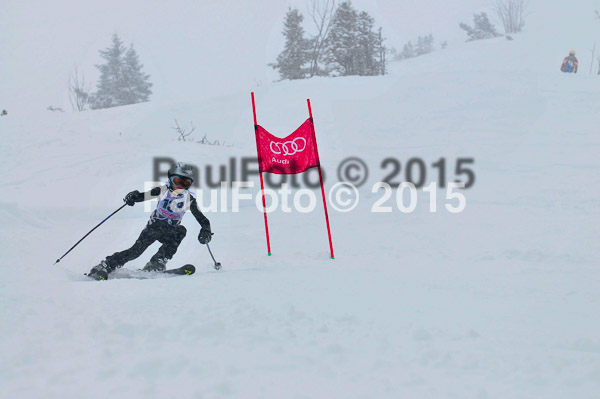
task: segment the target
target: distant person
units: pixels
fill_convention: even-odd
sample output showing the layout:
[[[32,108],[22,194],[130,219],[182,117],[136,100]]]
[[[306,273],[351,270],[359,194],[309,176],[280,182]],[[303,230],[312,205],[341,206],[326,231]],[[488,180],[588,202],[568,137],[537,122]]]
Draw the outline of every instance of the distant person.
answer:
[[[564,58],[563,62],[561,66],[561,71],[567,73],[577,73],[578,67],[578,61],[576,57],[575,56],[575,51],[571,50],[568,56]]]
[[[0,114],[2,116],[4,116],[8,114],[6,110],[2,110],[2,112]]]

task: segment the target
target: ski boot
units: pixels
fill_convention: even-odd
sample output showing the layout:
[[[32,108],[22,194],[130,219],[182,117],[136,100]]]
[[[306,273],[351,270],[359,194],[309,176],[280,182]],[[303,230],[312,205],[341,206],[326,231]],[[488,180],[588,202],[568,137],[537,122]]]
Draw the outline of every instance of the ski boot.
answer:
[[[159,258],[157,259],[152,259],[144,266],[142,270],[147,271],[164,272],[166,269],[166,263],[167,263],[169,259],[165,258]]]
[[[105,260],[103,260],[97,265],[93,267],[87,275],[87,276],[97,280],[106,280],[108,279],[108,275],[112,270],[109,266]]]

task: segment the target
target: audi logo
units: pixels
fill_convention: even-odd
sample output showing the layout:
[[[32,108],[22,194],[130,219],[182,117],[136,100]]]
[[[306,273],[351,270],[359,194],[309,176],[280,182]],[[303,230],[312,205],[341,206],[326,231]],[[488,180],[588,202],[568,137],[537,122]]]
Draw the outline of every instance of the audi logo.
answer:
[[[306,147],[306,140],[302,137],[298,137],[293,140],[284,142],[278,142],[270,141],[270,147],[271,151],[275,154],[292,155],[304,151]],[[302,140],[302,148],[299,149],[298,140]]]

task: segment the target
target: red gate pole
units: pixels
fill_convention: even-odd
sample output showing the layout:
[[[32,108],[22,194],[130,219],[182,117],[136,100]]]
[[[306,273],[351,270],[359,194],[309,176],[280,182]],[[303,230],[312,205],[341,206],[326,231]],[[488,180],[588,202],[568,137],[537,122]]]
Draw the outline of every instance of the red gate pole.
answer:
[[[331,259],[334,259],[334,254],[331,234],[327,208],[326,202],[326,198],[324,188],[321,168],[320,163],[320,158],[319,160],[318,170],[319,174],[320,182],[324,207],[325,216],[331,254]],[[314,146],[315,144],[315,149],[318,157],[318,149],[315,131],[310,99],[307,99],[309,113],[311,124]]]
[[[265,199],[264,190],[264,185],[261,167],[261,163],[259,146],[259,142],[257,132],[258,127],[256,114],[255,103],[254,92],[251,92],[252,103],[254,120],[255,136],[256,140],[258,161],[259,167],[259,172],[261,187],[261,192],[263,208],[265,225],[267,246],[268,252],[268,256],[271,256],[270,240],[269,235],[268,223],[267,216]]]

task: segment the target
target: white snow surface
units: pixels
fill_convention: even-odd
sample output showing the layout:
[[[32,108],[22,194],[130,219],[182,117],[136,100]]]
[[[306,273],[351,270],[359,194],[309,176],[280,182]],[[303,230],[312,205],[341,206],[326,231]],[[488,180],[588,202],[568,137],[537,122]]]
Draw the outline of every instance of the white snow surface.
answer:
[[[215,271],[208,253],[196,240],[199,228],[191,214],[183,220],[189,232],[170,265],[196,264],[197,274],[186,277],[92,281],[82,275],[107,255],[131,246],[149,217],[141,204],[118,212],[54,267],[52,263],[85,233],[123,203],[122,196],[152,179],[152,157],[169,156],[201,167],[226,165],[230,158],[256,155],[249,91],[219,96],[170,100],[158,98],[148,103],[97,111],[57,113],[19,108],[0,119],[2,139],[0,219],[0,397],[18,398],[600,398],[600,247],[600,136],[600,83],[581,50],[579,75],[561,74],[558,65],[571,47],[588,45],[589,32],[598,32],[598,23],[581,3],[576,10],[546,10],[539,1],[527,32],[505,39],[458,44],[433,54],[391,65],[388,76],[321,79],[263,84],[255,88],[259,123],[275,135],[288,135],[307,118],[306,97],[311,99],[327,190],[337,182],[336,167],[347,156],[360,156],[371,169],[357,208],[347,214],[329,209],[336,259],[330,259],[323,211],[268,214],[273,256],[267,257],[262,213],[248,202],[237,212],[206,212],[215,233],[211,247],[224,269]],[[448,181],[453,181],[456,158],[474,157],[475,185],[463,192],[468,204],[461,214],[445,211],[444,189],[438,190],[437,213],[430,213],[428,197],[420,191],[415,212],[401,213],[390,198],[391,213],[373,213],[370,208],[383,195],[370,190],[392,170],[380,167],[386,157],[424,159],[429,183],[438,173],[429,165],[444,156]],[[172,128],[174,117],[183,125],[196,124],[195,136],[223,140],[230,146],[210,146],[177,140]],[[559,16],[570,29],[560,28],[562,39],[546,40],[555,28],[550,22]],[[141,268],[158,247],[156,243],[125,269]]]

